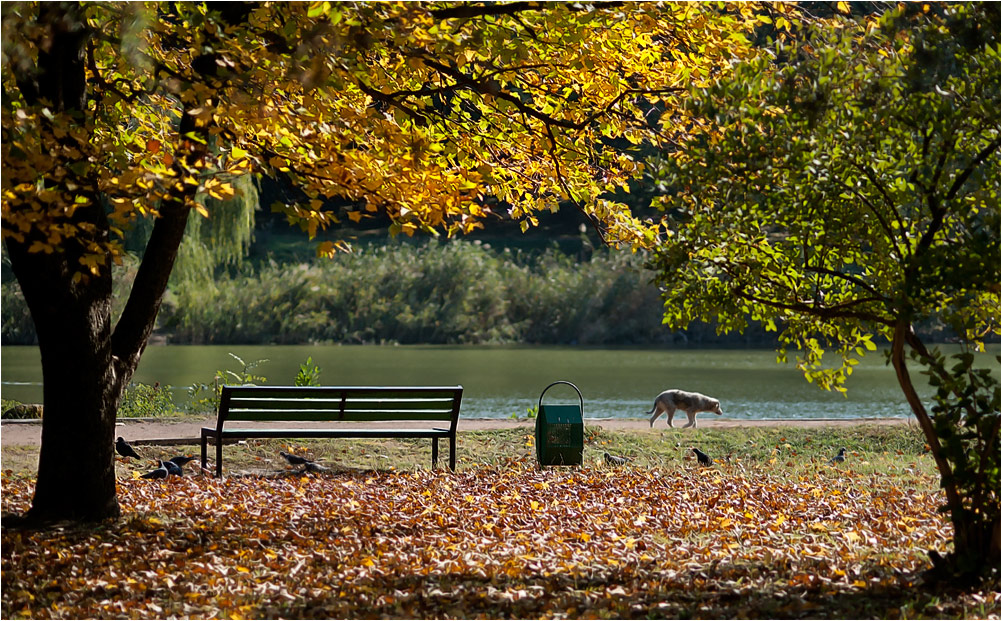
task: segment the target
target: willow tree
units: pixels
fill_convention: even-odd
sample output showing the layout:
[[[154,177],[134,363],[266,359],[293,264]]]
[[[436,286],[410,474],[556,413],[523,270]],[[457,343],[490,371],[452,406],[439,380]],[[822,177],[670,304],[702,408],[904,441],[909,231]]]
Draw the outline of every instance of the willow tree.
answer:
[[[999,335],[1000,285],[1000,52],[998,7],[989,4],[905,5],[864,20],[837,19],[817,29],[803,22],[791,41],[776,43],[767,55],[742,64],[686,103],[690,115],[713,121],[669,161],[662,173],[682,194],[664,199],[675,215],[655,259],[665,294],[666,322],[680,328],[697,319],[717,319],[722,330],[742,330],[751,318],[779,330],[783,348],[799,349],[798,363],[810,381],[839,390],[862,354],[876,349],[875,336],[890,343],[888,354],[907,403],[919,423],[940,472],[955,535],[949,562],[933,551],[936,566],[970,579],[999,568],[1000,384],[989,367],[978,368],[974,352]],[[938,321],[952,328],[964,347],[952,362],[922,339],[915,325]],[[912,380],[908,360],[915,360],[934,386],[931,411]]]
[[[191,212],[213,215],[196,197],[230,198],[236,178],[259,171],[300,186],[305,200],[285,206],[289,219],[309,234],[379,210],[392,217],[394,232],[454,235],[472,230],[494,212],[503,209],[526,228],[535,224],[535,213],[568,204],[582,211],[609,243],[643,242],[654,237],[622,204],[603,198],[641,173],[642,166],[630,153],[631,145],[675,141],[681,128],[671,114],[687,86],[704,81],[749,51],[744,32],[757,22],[748,5],[735,9],[689,4],[439,3],[3,3],[2,205],[3,239],[37,329],[42,361],[45,412],[36,489],[29,519],[97,519],[118,514],[112,447],[116,406],[145,348]],[[155,221],[125,310],[113,326],[110,316],[110,267],[121,255],[120,232],[140,217]],[[335,211],[325,207],[334,196],[351,207]],[[319,253],[336,252],[335,244],[324,243]]]

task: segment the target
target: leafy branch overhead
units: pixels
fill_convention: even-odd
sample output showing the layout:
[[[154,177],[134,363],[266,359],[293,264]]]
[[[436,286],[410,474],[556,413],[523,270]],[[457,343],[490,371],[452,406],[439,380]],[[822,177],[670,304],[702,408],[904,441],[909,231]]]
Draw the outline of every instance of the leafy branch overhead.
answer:
[[[951,326],[967,343],[999,333],[999,41],[989,26],[991,17],[958,5],[923,9],[917,5],[860,20],[804,28],[797,37],[775,43],[768,54],[742,64],[686,103],[688,113],[714,122],[661,169],[664,182],[685,192],[664,197],[664,204],[679,214],[667,243],[660,247],[659,266],[668,279],[666,317],[676,327],[700,319],[719,319],[724,329],[743,329],[749,318],[780,329],[784,343],[805,353],[800,362],[810,380],[838,390],[860,355],[874,349],[873,334],[892,338],[896,324],[936,318]],[[823,369],[823,350],[834,349],[844,361],[840,368]]]
[[[91,87],[84,120],[59,111],[42,95],[29,97],[32,75],[14,58],[43,52],[44,41],[34,39],[29,5],[5,7],[4,119],[4,236],[31,240],[32,251],[55,253],[68,238],[87,245],[80,262],[91,273],[120,252],[116,233],[137,217],[156,216],[176,203],[210,215],[198,195],[221,199],[234,195],[234,178],[257,171],[287,177],[302,187],[308,199],[282,209],[311,236],[346,216],[354,220],[384,208],[395,220],[395,232],[443,230],[450,235],[475,229],[484,217],[502,208],[529,227],[534,212],[568,202],[585,212],[610,242],[642,242],[642,227],[624,206],[605,199],[643,171],[631,147],[640,143],[669,144],[681,129],[677,94],[690,84],[700,84],[749,51],[742,33],[758,23],[750,6],[729,13],[698,5],[597,4],[588,9],[568,4],[516,3],[499,7],[426,3],[314,3],[234,5],[221,13],[196,3],[156,7],[111,3],[86,5],[83,17],[94,33],[86,45],[86,77]],[[73,217],[75,210],[96,201],[110,203],[110,237]],[[325,205],[332,196],[349,200],[351,207],[334,212]]]

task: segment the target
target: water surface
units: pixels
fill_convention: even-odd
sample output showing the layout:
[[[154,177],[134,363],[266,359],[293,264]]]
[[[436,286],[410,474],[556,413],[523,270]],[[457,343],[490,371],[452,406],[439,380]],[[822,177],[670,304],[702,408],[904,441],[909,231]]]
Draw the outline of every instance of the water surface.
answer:
[[[727,419],[755,419],[906,417],[910,415],[891,367],[886,365],[879,351],[864,358],[848,382],[848,396],[823,391],[805,381],[792,364],[779,365],[772,350],[716,350],[611,349],[568,347],[376,346],[200,346],[172,345],[148,347],[133,380],[137,382],[173,385],[176,403],[186,402],[188,386],[195,382],[209,382],[217,369],[239,369],[239,364],[228,355],[230,351],[247,361],[266,359],[254,372],[267,378],[267,384],[293,384],[299,366],[309,355],[321,369],[320,382],[327,385],[464,385],[463,417],[471,418],[506,418],[514,414],[525,415],[528,407],[537,405],[542,389],[555,380],[570,380],[583,392],[585,418],[644,417],[659,392],[671,388],[702,392],[720,400]],[[38,348],[7,346],[0,351],[3,397],[28,402],[41,402],[41,375]],[[568,387],[558,386],[545,393],[545,403],[577,402],[577,395]],[[925,378],[915,370],[913,380],[921,385]],[[998,367],[987,354],[983,364]]]

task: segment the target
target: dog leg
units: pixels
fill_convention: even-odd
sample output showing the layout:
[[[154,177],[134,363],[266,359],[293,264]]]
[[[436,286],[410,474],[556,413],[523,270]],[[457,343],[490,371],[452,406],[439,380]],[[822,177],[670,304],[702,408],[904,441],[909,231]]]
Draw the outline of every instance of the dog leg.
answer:
[[[696,427],[696,416],[695,412],[690,411],[685,411],[688,419],[688,423],[682,428]]]
[[[660,407],[660,405],[656,400],[654,407],[652,411],[647,414],[653,413],[650,419],[650,426],[653,427],[653,425],[660,416],[662,415],[663,411]]]
[[[666,411],[667,413],[667,426],[673,429],[673,419],[676,409],[675,407],[669,406]]]

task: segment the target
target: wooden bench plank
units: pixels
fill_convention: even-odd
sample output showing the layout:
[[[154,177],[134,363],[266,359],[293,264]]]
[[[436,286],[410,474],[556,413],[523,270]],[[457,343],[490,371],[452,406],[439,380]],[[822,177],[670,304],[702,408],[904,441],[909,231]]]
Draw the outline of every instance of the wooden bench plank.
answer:
[[[347,411],[342,414],[336,410],[321,410],[305,411],[283,410],[232,410],[226,419],[234,421],[305,421],[323,422],[346,421],[434,421],[438,422],[451,420],[451,412],[431,411],[407,411],[385,410]]]
[[[334,399],[328,398],[306,399],[272,398],[268,399],[254,398],[230,398],[230,411],[238,408],[247,410],[260,409],[331,409],[338,410],[343,408],[347,410],[392,408],[398,410],[413,410],[431,409],[451,413],[453,398],[375,400],[377,399]]]
[[[325,429],[282,429],[261,428],[257,429],[224,429],[221,437],[228,438],[240,437],[251,438],[346,438],[444,438],[449,436],[449,429],[347,429],[343,430]],[[212,438],[219,432],[209,429],[207,435]]]

